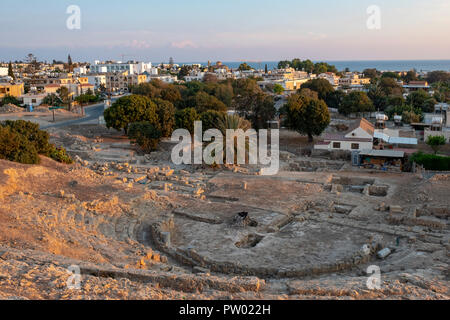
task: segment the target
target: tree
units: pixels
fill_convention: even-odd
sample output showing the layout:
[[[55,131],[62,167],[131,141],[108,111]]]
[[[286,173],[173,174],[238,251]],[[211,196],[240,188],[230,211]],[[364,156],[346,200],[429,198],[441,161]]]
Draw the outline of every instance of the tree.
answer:
[[[265,64],[265,74],[268,74],[268,66],[269,65]]]
[[[418,79],[416,71],[412,70],[410,71],[408,71],[407,74],[402,77],[404,81],[406,81],[408,83],[412,81],[417,81]]]
[[[436,155],[442,146],[446,144],[446,140],[444,136],[429,136],[426,142],[433,150]]]
[[[194,122],[200,120],[200,117],[194,108],[185,108],[187,109],[178,110],[175,115],[176,127],[179,129],[184,129],[188,130],[191,134],[194,134]]]
[[[382,73],[381,77],[384,78],[390,78],[398,80],[400,79],[400,75],[398,73],[392,72],[386,72]]]
[[[296,131],[302,134],[306,134],[308,136],[309,142],[313,142],[313,135],[319,136],[327,128],[331,121],[331,117],[327,106],[323,100],[310,98],[299,94],[295,94],[290,96],[287,103],[284,108],[286,119],[285,123],[288,128]]]
[[[196,94],[194,98],[195,102],[195,108],[198,113],[200,113],[204,112],[208,110],[213,110],[225,112],[228,109],[226,105],[215,97],[208,94],[208,93],[201,91]]]
[[[166,87],[162,89],[161,88],[160,94],[161,98],[170,102],[174,104],[181,100],[182,98],[180,91],[173,85],[172,86],[171,84]]]
[[[192,66],[189,66],[185,65],[181,67],[178,74],[178,78],[182,80],[187,76],[189,75],[191,70],[192,70]]]
[[[379,74],[377,70],[378,69],[372,68],[374,69],[365,69],[363,72],[364,76],[370,78],[372,80],[376,79],[379,75]]]
[[[71,72],[73,71],[73,66],[72,59],[69,53],[68,58],[68,71]]]
[[[217,129],[219,125],[219,120],[227,114],[224,112],[220,112],[213,110],[209,110],[200,114],[200,119],[202,122],[202,128],[204,132],[210,129]]]
[[[71,97],[70,93],[67,87],[63,86],[57,90],[57,92],[58,94],[63,103],[64,104],[68,106],[70,112]]]
[[[159,121],[159,125],[158,129],[160,130],[162,137],[170,137],[175,129],[175,114],[176,110],[173,104],[169,101],[157,98],[152,100],[156,105],[156,111],[158,115]]]
[[[238,69],[240,71],[248,71],[254,69],[251,66],[246,63],[242,63],[242,65],[241,63]]]
[[[307,88],[301,88],[303,89],[298,90],[298,94],[314,99],[319,99],[319,96],[317,92],[309,89]]]
[[[434,111],[434,107],[437,103],[435,99],[429,95],[426,91],[422,90],[418,90],[413,92],[409,94],[407,98],[406,103],[411,105],[415,108],[420,109],[424,112],[432,112]]]
[[[365,92],[355,91],[350,93],[344,97],[339,112],[344,115],[348,115],[352,113],[358,113],[370,112],[375,111],[374,105]]]
[[[9,62],[8,67],[8,76],[9,76],[14,80],[16,79],[13,71],[12,64],[13,63]]]
[[[43,99],[42,104],[42,105],[55,106],[60,106],[64,103],[62,101],[56,94],[52,93],[53,94],[49,94]]]
[[[156,87],[151,83],[142,83],[140,84],[132,87],[131,90],[132,94],[141,95],[145,96],[152,99],[155,98],[161,98],[161,89],[160,89]]]
[[[385,96],[396,95],[402,95],[403,93],[403,89],[401,85],[394,78],[390,77],[382,77],[379,82],[378,85],[380,87],[381,91]]]
[[[344,91],[340,90],[336,90],[330,93],[329,93],[325,101],[328,107],[330,108],[337,109],[339,110],[343,101],[343,100],[346,95]]]
[[[437,82],[450,82],[450,72],[442,71],[432,71],[427,74],[427,81],[431,84]]]
[[[274,105],[274,100],[272,96],[264,93],[260,93],[256,95],[253,106],[250,113],[248,115],[247,119],[251,121],[253,128],[258,129],[267,128],[269,121],[273,120],[276,114],[276,109]]]
[[[279,94],[279,95],[283,93],[285,90],[283,86],[277,83],[277,84],[274,85],[273,91],[275,94]]]
[[[119,131],[123,129],[127,134],[129,123],[138,122],[146,121],[158,128],[159,124],[159,118],[157,112],[157,107],[155,103],[147,97],[136,95],[131,95],[120,98],[109,108],[104,113],[104,117],[108,128],[113,128]]]
[[[325,100],[330,93],[334,91],[333,87],[328,80],[324,79],[313,79],[301,85],[301,89],[302,89],[306,88],[317,92],[320,99]]]
[[[149,153],[156,150],[161,138],[161,133],[159,129],[153,124],[149,122],[144,121],[142,122],[137,122],[129,124],[128,137],[133,141],[131,142],[139,145],[145,153]]]
[[[240,116],[251,121],[253,126],[257,129],[263,128],[267,126],[267,122],[273,119],[276,113],[273,97],[263,92],[254,79],[238,79],[233,84],[235,95],[233,102],[234,107]]]

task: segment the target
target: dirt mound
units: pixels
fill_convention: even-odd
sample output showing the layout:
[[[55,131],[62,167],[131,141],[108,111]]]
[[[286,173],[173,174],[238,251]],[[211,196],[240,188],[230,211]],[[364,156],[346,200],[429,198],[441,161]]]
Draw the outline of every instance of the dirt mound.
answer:
[[[0,107],[0,113],[15,113],[24,112],[25,110],[26,109],[17,106],[13,104],[7,104],[5,105]]]

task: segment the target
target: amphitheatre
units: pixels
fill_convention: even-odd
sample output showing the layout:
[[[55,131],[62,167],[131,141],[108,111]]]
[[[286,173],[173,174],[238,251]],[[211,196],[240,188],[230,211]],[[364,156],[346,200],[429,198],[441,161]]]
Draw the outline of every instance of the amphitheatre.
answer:
[[[75,160],[74,165],[63,165],[46,158],[38,165],[24,165],[0,160],[0,299],[450,299],[449,284],[450,237],[448,219],[450,212],[450,176],[445,174],[390,173],[353,168],[350,162],[310,157],[283,149],[283,131],[281,135],[280,172],[274,176],[262,176],[258,166],[241,166],[173,165],[170,160],[171,142],[163,142],[159,151],[148,155],[140,155],[127,139],[99,125],[75,125],[67,129],[49,129],[52,142],[65,147]],[[68,289],[69,266],[79,266],[81,274],[80,290]],[[368,288],[369,266],[380,268],[380,288]]]

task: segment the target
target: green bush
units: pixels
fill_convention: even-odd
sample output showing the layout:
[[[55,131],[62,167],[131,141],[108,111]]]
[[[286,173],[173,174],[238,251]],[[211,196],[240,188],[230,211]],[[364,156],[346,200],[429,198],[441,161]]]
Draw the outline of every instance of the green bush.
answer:
[[[46,132],[39,129],[39,125],[28,121],[19,120],[15,121],[8,121],[0,122],[0,159],[4,159],[25,164],[38,164],[40,161],[39,155],[43,155],[51,158],[56,161],[69,164],[74,162],[72,160],[64,148],[57,148],[53,145],[49,143],[49,134]]]
[[[200,120],[200,116],[199,116],[194,108],[185,108],[187,109],[178,110],[175,115],[176,126],[178,129],[183,128],[181,129],[186,129],[192,134],[194,134],[194,122]]]
[[[51,149],[48,156],[52,159],[58,162],[68,164],[72,164],[73,162],[72,158],[69,156],[64,148],[58,148],[53,145],[51,145]]]
[[[450,171],[450,157],[441,156],[430,154],[425,154],[421,152],[412,155],[409,160],[412,164],[414,162],[420,165],[423,165],[424,168],[428,170],[445,171]]]
[[[137,122],[129,125],[128,135],[132,142],[137,144],[141,147],[144,152],[149,153],[156,150],[160,140],[161,136],[161,132],[156,126],[149,122]]]
[[[49,144],[49,134],[45,131],[40,130],[38,124],[29,121],[19,120],[14,121],[10,120],[6,120],[0,125],[8,127],[13,131],[20,135],[24,136],[30,143],[34,144],[36,149],[39,154],[48,155],[52,145]]]
[[[25,164],[38,164],[40,160],[38,153],[33,143],[26,139],[26,137],[14,131],[9,127],[5,126],[0,126],[0,159],[2,159]]]
[[[20,107],[21,103],[16,97],[9,95],[5,95],[1,101],[0,102],[0,106],[2,106],[8,104],[12,104]]]

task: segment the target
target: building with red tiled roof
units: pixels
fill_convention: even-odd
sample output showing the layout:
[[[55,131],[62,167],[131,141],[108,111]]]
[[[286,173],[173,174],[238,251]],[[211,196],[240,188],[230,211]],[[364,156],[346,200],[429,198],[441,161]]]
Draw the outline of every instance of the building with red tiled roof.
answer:
[[[373,149],[373,144],[374,134],[375,130],[374,125],[367,120],[362,118],[353,123],[348,130],[344,133],[331,134],[327,134],[323,135],[323,141],[316,144],[314,148],[320,150],[330,150],[328,151],[337,150],[352,151],[365,150],[369,150]]]

